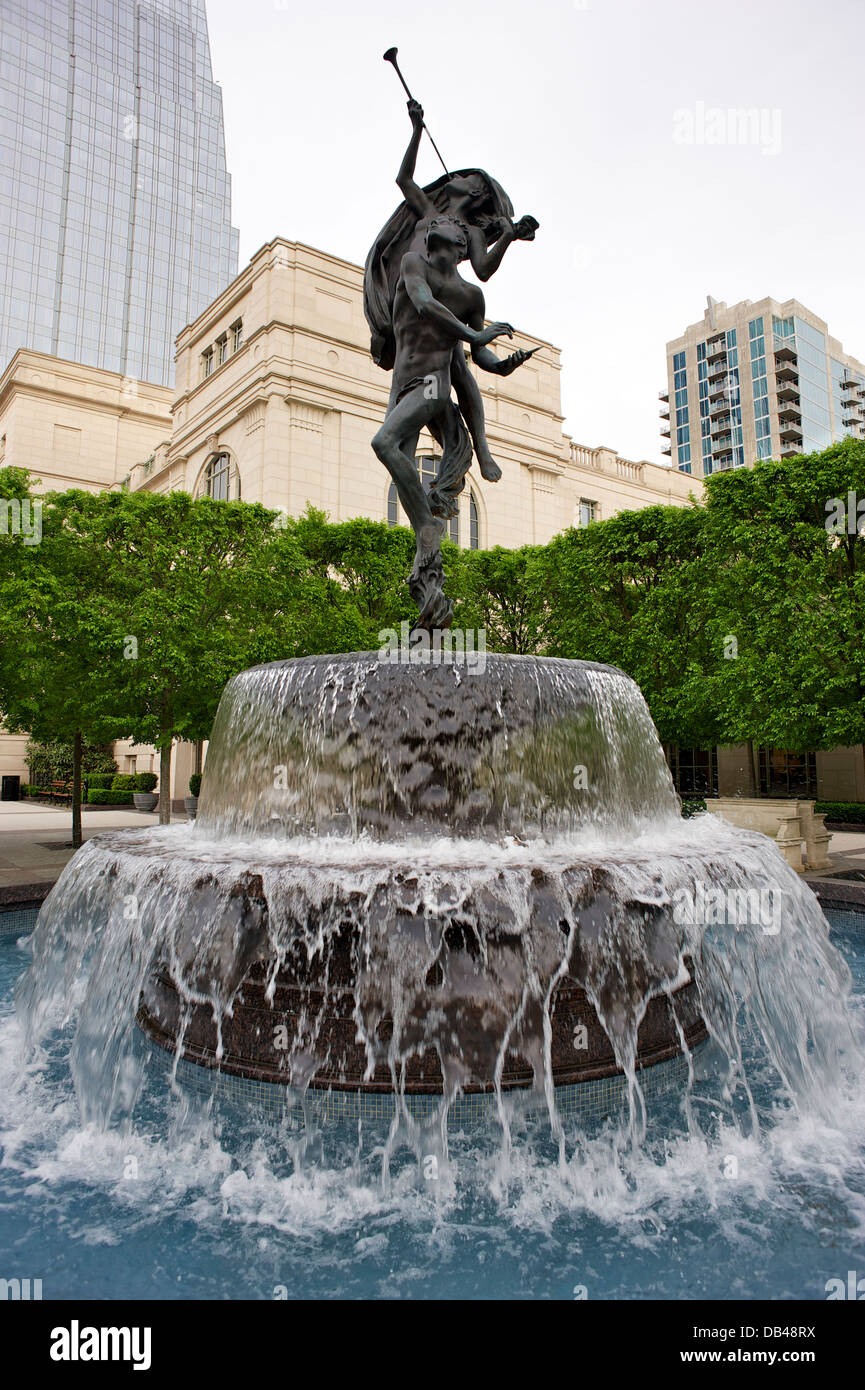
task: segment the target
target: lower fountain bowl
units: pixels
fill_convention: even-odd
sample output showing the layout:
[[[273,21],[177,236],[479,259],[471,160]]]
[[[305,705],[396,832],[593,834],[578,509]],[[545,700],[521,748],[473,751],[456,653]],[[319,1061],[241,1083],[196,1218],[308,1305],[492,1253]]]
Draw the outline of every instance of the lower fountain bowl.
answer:
[[[200,1067],[249,1081],[321,1091],[374,1095],[440,1096],[445,1085],[438,1053],[428,1049],[410,1053],[396,1069],[381,1059],[369,1075],[368,1051],[357,1026],[355,993],[350,985],[309,983],[281,970],[271,983],[271,969],[263,962],[255,966],[244,980],[230,1014],[217,1022],[209,1004],[183,1002],[167,967],[159,967],[149,976],[141,997],[137,1018],[140,1028],[159,1046]],[[567,977],[556,986],[551,1000],[550,1070],[555,1087],[569,1087],[623,1076],[609,1039],[584,989]],[[698,990],[691,976],[676,988],[650,999],[638,1031],[636,1068],[642,1070],[684,1055],[705,1040],[707,1032],[699,1011]],[[463,1002],[458,1014],[462,1050],[477,1059],[484,1056],[485,1010],[482,1003]],[[517,1051],[508,1051],[499,1081],[503,1092],[528,1089],[541,1080],[541,1070]],[[496,1090],[494,1060],[487,1050],[487,1075],[482,1064],[458,1078],[462,1096],[490,1094]],[[393,1034],[393,1021],[384,1018],[375,1030],[379,1059]]]

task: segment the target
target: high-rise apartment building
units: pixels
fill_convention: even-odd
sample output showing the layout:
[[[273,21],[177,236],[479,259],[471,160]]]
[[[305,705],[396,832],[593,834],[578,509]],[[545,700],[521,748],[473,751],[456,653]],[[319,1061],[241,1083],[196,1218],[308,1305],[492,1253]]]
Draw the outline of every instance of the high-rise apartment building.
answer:
[[[782,303],[768,297],[756,303],[746,300],[731,307],[710,298],[702,322],[690,325],[681,337],[667,343],[668,389],[660,393],[663,450],[680,470],[701,477],[759,460],[817,451],[846,436],[865,438],[865,366],[845,352],[839,342],[829,336],[826,323],[794,299]]]
[[[237,272],[238,236],[230,221],[230,182],[225,159],[221,93],[212,76],[204,0],[0,0],[0,372],[18,348],[31,349],[152,383],[171,384],[175,335],[221,292]]]

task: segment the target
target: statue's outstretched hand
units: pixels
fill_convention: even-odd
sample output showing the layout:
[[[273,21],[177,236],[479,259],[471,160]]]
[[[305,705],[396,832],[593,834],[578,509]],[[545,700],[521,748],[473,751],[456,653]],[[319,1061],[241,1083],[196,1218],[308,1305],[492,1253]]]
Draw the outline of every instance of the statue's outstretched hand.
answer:
[[[528,240],[533,240],[536,232],[539,226],[539,222],[531,215],[524,215],[514,224],[514,228],[517,239]]]
[[[496,338],[500,336],[505,336],[512,337],[514,332],[513,327],[509,324],[505,322],[496,322],[479,331],[473,341],[476,346],[486,346]]]
[[[537,348],[529,350],[520,349],[507,357],[501,364],[500,374],[504,376],[509,375],[532,356]]]
[[[414,99],[410,99],[407,104],[408,110],[413,127],[419,129],[423,127],[424,123],[424,111],[422,105]]]

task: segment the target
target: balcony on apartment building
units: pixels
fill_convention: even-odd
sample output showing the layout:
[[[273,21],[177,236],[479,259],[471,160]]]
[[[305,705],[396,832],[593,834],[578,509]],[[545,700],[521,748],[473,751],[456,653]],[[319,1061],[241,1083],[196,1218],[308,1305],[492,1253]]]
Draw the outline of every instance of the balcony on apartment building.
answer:
[[[782,446],[782,458],[793,454],[802,452],[803,434],[801,423],[791,422],[779,425],[779,435]]]
[[[797,366],[789,362],[785,362],[777,366],[775,375],[777,385],[795,385],[798,389],[799,379],[799,375]]]
[[[786,338],[774,335],[774,355],[776,363],[785,362],[798,362],[798,357],[795,340],[792,338]]]

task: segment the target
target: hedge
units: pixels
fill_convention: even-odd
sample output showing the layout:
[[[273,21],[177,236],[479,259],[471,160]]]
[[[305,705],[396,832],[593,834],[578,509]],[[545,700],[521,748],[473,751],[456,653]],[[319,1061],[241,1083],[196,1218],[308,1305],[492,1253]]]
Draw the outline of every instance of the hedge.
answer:
[[[682,818],[690,818],[704,812],[708,809],[705,799],[695,798],[682,799]]]
[[[115,774],[112,779],[110,785],[111,790],[133,792],[136,788],[136,779],[134,774]]]
[[[825,815],[828,820],[852,823],[860,823],[865,824],[865,803],[848,802],[830,802],[817,801],[815,805],[815,812]]]
[[[133,792],[129,790],[108,788],[109,789],[95,788],[88,791],[87,802],[92,805],[133,805]]]
[[[99,774],[92,774],[87,777],[88,789],[109,789],[112,785],[115,774],[109,773],[103,773]]]

